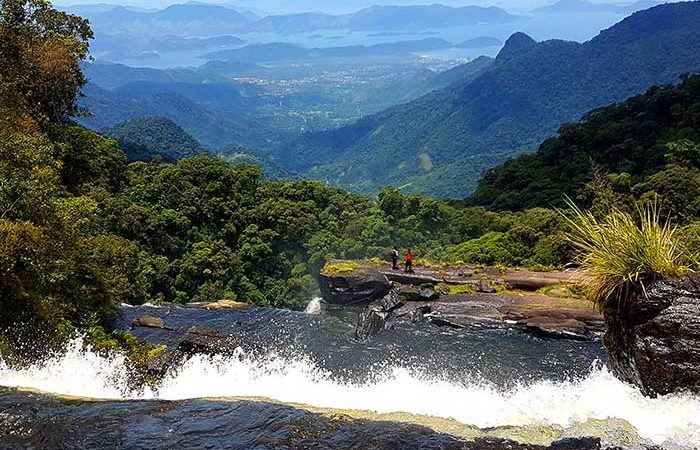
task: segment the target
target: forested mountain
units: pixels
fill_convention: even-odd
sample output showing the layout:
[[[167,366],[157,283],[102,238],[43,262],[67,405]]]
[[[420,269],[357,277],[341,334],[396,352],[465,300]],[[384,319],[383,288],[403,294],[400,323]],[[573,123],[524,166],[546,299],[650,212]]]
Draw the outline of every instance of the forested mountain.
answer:
[[[263,125],[249,117],[229,111],[225,114],[207,108],[180,94],[171,91],[144,95],[122,95],[103,89],[91,83],[85,87],[85,97],[80,104],[91,111],[91,116],[78,118],[80,123],[94,130],[98,130],[131,120],[146,117],[165,117],[176,123],[205,145],[212,147],[218,147],[234,143],[239,143],[254,147],[262,146],[277,135]]]
[[[110,33],[142,33],[151,35],[164,34],[170,34],[181,36],[205,35],[210,36],[214,33],[225,33],[237,30],[253,21],[250,18],[236,10],[219,5],[189,3],[172,5],[162,10],[151,11],[137,10],[119,6],[109,10],[86,14],[96,31]]]
[[[634,14],[584,44],[554,40],[537,43],[522,33],[512,36],[489,69],[477,77],[432,93],[409,103],[363,119],[353,124],[334,131],[306,135],[274,156],[282,163],[311,175],[362,192],[375,192],[379,186],[391,184],[442,197],[463,197],[473,190],[481,172],[515,153],[535,148],[544,138],[554,133],[560,124],[578,119],[586,111],[642,92],[654,84],[675,82],[682,73],[700,70],[700,1],[663,5]]]
[[[156,82],[205,83],[219,82],[226,81],[225,77],[220,77],[207,72],[191,68],[167,69],[159,69],[134,67],[102,61],[89,62],[82,65],[83,72],[90,82],[106,89],[112,89],[131,82],[142,81]]]
[[[680,219],[698,214],[700,209],[700,148],[692,142],[700,142],[700,75],[685,78],[679,85],[653,88],[622,103],[592,111],[580,123],[564,125],[557,136],[544,142],[536,153],[518,157],[488,171],[469,200],[471,204],[482,205],[495,209],[518,210],[539,206],[562,205],[564,194],[583,202],[589,202],[587,184],[601,177],[615,195],[639,198],[649,198],[659,194],[663,206]]]
[[[171,120],[161,117],[151,117],[132,120],[101,130],[101,134],[117,140],[119,147],[126,153],[128,162],[139,161],[152,161],[156,156],[167,162],[173,162],[188,157],[206,154],[207,150],[189,134]]]
[[[513,16],[500,8],[494,7],[465,6],[456,8],[439,4],[426,5],[382,6],[374,6],[360,10],[350,17],[349,29],[365,31],[393,29],[406,29],[415,30],[453,26],[474,25],[480,23],[503,23],[518,20],[519,16]]]
[[[439,89],[447,87],[456,83],[465,83],[475,78],[492,65],[493,59],[485,56],[481,56],[467,63],[459,65],[449,70],[437,74],[428,81],[433,89],[426,89],[426,91]]]

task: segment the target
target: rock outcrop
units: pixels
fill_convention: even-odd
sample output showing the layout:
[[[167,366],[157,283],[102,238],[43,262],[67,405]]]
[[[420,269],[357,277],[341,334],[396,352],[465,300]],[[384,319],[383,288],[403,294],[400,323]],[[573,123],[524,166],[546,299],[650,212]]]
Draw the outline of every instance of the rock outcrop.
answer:
[[[653,396],[682,391],[700,392],[700,275],[652,282],[644,289],[618,303],[609,305],[605,312],[605,318],[608,328],[603,341],[609,354],[611,367],[616,376],[640,387],[645,394]]]
[[[320,274],[319,279],[320,289],[324,300],[331,304],[346,305],[369,302],[383,298],[391,289],[391,285],[387,277],[368,264],[362,264],[354,262],[338,262],[331,261]],[[343,269],[332,270],[335,264]]]
[[[511,269],[504,271],[492,268],[476,268],[460,266],[417,267],[413,273],[393,270],[386,265],[375,265],[368,262],[334,260],[327,264],[320,276],[321,291],[325,302],[336,305],[367,304],[359,315],[355,333],[357,339],[364,340],[398,323],[425,321],[434,325],[456,328],[489,326],[515,328],[540,337],[560,339],[589,340],[599,338],[605,329],[602,316],[588,301],[566,297],[571,294],[566,285],[575,278],[575,271],[539,272]],[[517,290],[503,292],[507,288]],[[548,296],[541,292],[552,292]]]

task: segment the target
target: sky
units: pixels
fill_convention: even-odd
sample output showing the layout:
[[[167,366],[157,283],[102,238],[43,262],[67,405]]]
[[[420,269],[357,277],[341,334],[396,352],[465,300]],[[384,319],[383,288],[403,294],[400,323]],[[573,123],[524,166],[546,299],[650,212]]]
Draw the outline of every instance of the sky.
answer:
[[[228,3],[233,6],[248,7],[264,10],[268,12],[277,12],[284,13],[310,11],[322,11],[332,13],[353,11],[368,6],[376,4],[425,4],[440,3],[453,6],[477,5],[482,6],[498,6],[513,12],[520,12],[529,11],[537,7],[553,3],[555,0],[415,0],[281,0],[204,0],[208,3]],[[136,6],[147,8],[161,8],[170,4],[179,3],[184,3],[188,0],[177,1],[166,0],[54,0],[55,4],[63,6],[86,4],[105,3]],[[632,3],[633,0],[606,0],[605,3],[614,3],[625,4]],[[593,1],[598,4],[602,1]]]

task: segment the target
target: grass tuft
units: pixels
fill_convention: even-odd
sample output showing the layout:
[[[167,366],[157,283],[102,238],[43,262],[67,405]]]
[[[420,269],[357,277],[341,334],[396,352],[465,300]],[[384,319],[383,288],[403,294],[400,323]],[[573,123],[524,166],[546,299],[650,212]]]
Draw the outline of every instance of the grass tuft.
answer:
[[[602,220],[589,211],[583,211],[567,198],[569,212],[561,212],[572,228],[566,237],[579,252],[579,257],[584,273],[582,281],[584,294],[603,310],[611,299],[621,301],[635,289],[645,290],[645,285],[654,280],[687,274],[691,272],[688,255],[679,241],[676,227],[670,224],[668,220],[662,222],[655,203],[637,205],[638,219],[626,212],[616,209],[611,210]]]

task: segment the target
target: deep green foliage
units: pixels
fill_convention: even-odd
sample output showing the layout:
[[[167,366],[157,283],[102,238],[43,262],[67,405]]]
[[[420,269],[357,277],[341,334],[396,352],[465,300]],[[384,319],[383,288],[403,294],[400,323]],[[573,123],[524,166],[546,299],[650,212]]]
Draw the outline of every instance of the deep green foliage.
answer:
[[[207,153],[203,146],[170,119],[159,117],[152,117],[132,120],[103,129],[101,134],[116,139],[120,147],[126,154],[129,162],[140,161],[149,161],[158,156],[167,162],[173,162],[188,157]]]
[[[0,112],[9,106],[28,113],[38,122],[64,122],[79,112],[77,101],[80,91],[86,81],[79,67],[79,61],[88,55],[88,41],[93,36],[87,20],[53,9],[50,2],[45,0],[4,0],[0,5]]]
[[[588,188],[600,180],[600,176],[607,178],[608,190],[616,194],[623,203],[634,197],[640,199],[659,194],[662,210],[681,221],[687,221],[699,217],[700,172],[698,144],[700,140],[700,76],[688,76],[677,86],[655,87],[622,103],[609,106],[592,112],[580,123],[563,126],[558,136],[544,142],[536,153],[511,160],[487,172],[469,201],[473,204],[483,205],[493,209],[516,210],[538,206],[562,205],[564,194],[568,195],[585,204],[592,205],[595,199]]]

